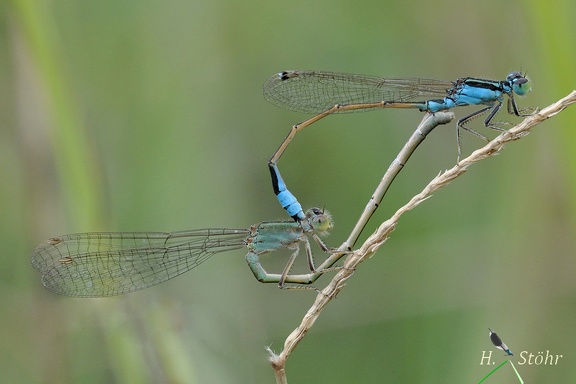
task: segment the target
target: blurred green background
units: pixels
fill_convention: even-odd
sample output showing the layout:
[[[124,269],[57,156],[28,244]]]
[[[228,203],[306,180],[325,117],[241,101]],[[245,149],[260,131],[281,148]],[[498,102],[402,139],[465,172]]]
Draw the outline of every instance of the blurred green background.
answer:
[[[0,372],[5,383],[273,383],[264,346],[280,351],[284,339],[298,323],[314,299],[313,292],[283,291],[256,282],[245,264],[243,251],[221,254],[186,275],[150,289],[112,299],[73,299],[46,292],[28,261],[35,245],[51,236],[72,232],[153,230],[168,231],[207,227],[246,227],[256,222],[287,217],[272,194],[266,162],[292,125],[308,116],[279,109],[264,101],[260,86],[267,77],[285,69],[318,69],[397,77],[427,77],[450,80],[466,76],[502,79],[513,70],[527,71],[534,89],[519,105],[545,107],[576,88],[575,1],[508,1],[290,1],[51,1],[14,0],[0,3],[0,306]],[[574,151],[576,107],[539,126],[528,138],[509,146],[501,155],[481,163],[404,218],[386,245],[361,267],[287,362],[290,383],[477,383],[493,367],[480,364],[483,351],[492,351],[495,363],[505,358],[488,342],[488,326],[497,332],[516,354],[513,359],[526,383],[570,382],[575,377],[576,265],[576,156]],[[421,119],[420,112],[389,110],[329,117],[298,136],[279,164],[285,179],[304,206],[326,206],[333,214],[337,225],[326,242],[335,247],[345,239],[390,162]],[[432,133],[399,176],[362,238],[441,171],[452,166],[457,158],[453,123]],[[546,352],[564,355],[557,366],[519,365],[521,352]],[[517,382],[510,366],[505,366],[485,383]],[[464,135],[465,154],[484,144],[480,139]],[[271,257],[267,265],[270,270],[281,270],[284,260]],[[461,118],[468,109],[455,110]]]

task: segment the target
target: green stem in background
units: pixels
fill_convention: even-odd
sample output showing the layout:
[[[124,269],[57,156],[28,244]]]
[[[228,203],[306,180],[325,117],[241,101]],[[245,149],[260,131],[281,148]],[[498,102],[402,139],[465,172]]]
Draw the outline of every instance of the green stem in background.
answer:
[[[71,226],[77,228],[94,228],[103,226],[103,202],[100,164],[91,144],[91,139],[84,124],[83,114],[75,100],[74,84],[67,68],[68,64],[65,56],[60,37],[48,3],[31,0],[13,0],[14,13],[36,70],[38,72],[50,116],[49,144],[58,177],[56,184],[64,194],[62,204],[72,221]],[[122,382],[133,381],[146,377],[146,368],[150,366],[136,334],[128,332],[118,332],[109,314],[126,316],[126,310],[120,301],[109,303],[114,308],[103,312],[99,306],[94,306],[94,315],[99,319],[103,329],[110,359],[109,363],[112,374]],[[72,355],[69,364],[73,366],[80,365],[81,356]],[[79,382],[87,379],[79,376]],[[193,382],[186,380],[182,382]]]
[[[485,381],[485,380],[499,369],[505,364],[510,361],[508,360],[506,360],[504,361],[494,369],[490,372],[482,379],[477,383],[480,384]]]
[[[69,215],[73,217],[74,227],[83,228],[95,227],[102,222],[102,200],[100,192],[101,178],[96,156],[91,150],[90,141],[73,96],[74,92],[66,69],[67,65],[56,26],[46,3],[29,0],[14,0],[14,8],[37,71],[39,72],[51,116],[51,130],[49,135],[51,151],[55,159],[59,180],[65,194],[64,198]]]
[[[509,360],[505,360],[497,367],[491,371],[491,372],[478,382],[478,384],[480,384],[485,381],[485,380],[499,369],[505,364],[509,361],[518,378],[521,384],[524,384],[524,382],[521,377],[519,373],[516,369],[513,363]]]
[[[518,378],[521,384],[524,384],[524,382],[521,377],[519,373],[516,369],[513,363],[512,362],[511,360],[510,363]]]

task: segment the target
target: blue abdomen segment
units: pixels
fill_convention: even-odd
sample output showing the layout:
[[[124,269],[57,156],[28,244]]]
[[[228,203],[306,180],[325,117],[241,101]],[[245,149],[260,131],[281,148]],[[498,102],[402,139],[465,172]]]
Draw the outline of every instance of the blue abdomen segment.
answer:
[[[443,99],[434,100],[430,100],[425,103],[426,108],[420,108],[421,111],[427,111],[433,113],[441,111],[450,109],[457,105],[454,101],[454,100],[448,97],[447,97]]]
[[[269,168],[271,175],[274,192],[277,198],[281,205],[288,213],[294,220],[298,221],[303,220],[305,216],[303,212],[302,207],[295,196],[288,190],[285,183],[282,178],[276,165],[274,164],[269,164]]]

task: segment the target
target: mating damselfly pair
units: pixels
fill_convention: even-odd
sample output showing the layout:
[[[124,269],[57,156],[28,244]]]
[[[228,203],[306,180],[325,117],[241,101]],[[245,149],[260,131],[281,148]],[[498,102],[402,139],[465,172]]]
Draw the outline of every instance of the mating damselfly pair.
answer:
[[[246,259],[252,272],[259,281],[284,287],[285,283],[311,284],[351,249],[392,182],[412,153],[432,129],[451,120],[453,115],[440,112],[457,106],[472,105],[483,105],[482,109],[460,119],[457,124],[458,155],[460,156],[460,129],[488,140],[485,136],[466,126],[471,119],[484,113],[489,113],[484,122],[485,127],[502,130],[500,122],[493,122],[493,118],[502,107],[504,94],[508,97],[507,106],[508,112],[517,116],[526,115],[516,104],[513,94],[524,95],[530,90],[526,76],[514,71],[502,82],[468,77],[451,82],[420,79],[390,79],[351,74],[313,71],[284,71],[270,78],[264,83],[264,94],[267,100],[281,107],[317,115],[293,127],[269,162],[274,192],[282,206],[294,221],[279,221],[263,222],[246,229],[203,229],[168,233],[158,232],[105,232],[72,234],[51,238],[37,247],[32,256],[32,265],[42,273],[42,281],[45,287],[59,294],[82,297],[100,297],[127,293],[157,284],[191,270],[214,254],[243,247],[248,247]],[[280,174],[277,163],[298,131],[331,114],[374,109],[377,108],[414,108],[430,114],[420,125],[390,167],[369,202],[347,241],[337,250],[329,249],[319,237],[333,227],[329,212],[316,208],[304,212],[295,196],[288,190]],[[267,273],[258,260],[260,255],[288,248],[292,253],[284,269],[280,274]],[[290,270],[302,244],[305,248],[310,272],[305,274],[291,274]],[[313,260],[309,237],[329,256],[317,267]]]

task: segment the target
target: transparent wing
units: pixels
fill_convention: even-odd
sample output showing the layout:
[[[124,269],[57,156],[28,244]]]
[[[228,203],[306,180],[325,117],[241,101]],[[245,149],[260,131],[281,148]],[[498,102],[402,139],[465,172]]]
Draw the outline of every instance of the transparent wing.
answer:
[[[316,71],[285,71],[271,77],[264,83],[263,88],[264,97],[273,104],[286,109],[308,113],[320,113],[338,104],[354,104],[371,103],[383,101],[392,101],[403,102],[412,100],[418,97],[423,99],[445,97],[448,90],[454,87],[452,82],[427,79],[412,78],[404,79],[393,79],[354,74]]]
[[[108,232],[72,234],[51,238],[37,247],[32,256],[32,265],[42,273],[42,283],[48,289],[58,294],[81,297],[99,297],[123,294],[158,284],[193,269],[216,253],[244,247],[250,232],[245,229],[203,229],[168,233],[156,232]]]

